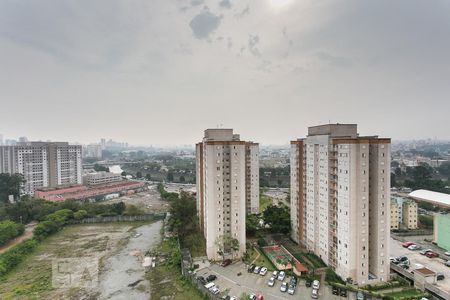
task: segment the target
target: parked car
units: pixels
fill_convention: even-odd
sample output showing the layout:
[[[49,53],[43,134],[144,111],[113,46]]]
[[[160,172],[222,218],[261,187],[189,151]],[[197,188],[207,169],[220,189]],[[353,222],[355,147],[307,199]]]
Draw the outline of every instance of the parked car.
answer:
[[[427,256],[429,258],[439,257],[439,254],[433,251],[430,251],[426,253],[425,256]]]
[[[275,280],[272,276],[268,281],[268,286],[273,287],[275,284]]]
[[[219,294],[220,292],[220,291],[217,286],[214,286],[208,290],[215,295]]]
[[[317,291],[320,287],[320,282],[318,280],[314,280],[312,284],[313,289],[317,289]]]
[[[278,277],[278,271],[273,271],[272,276],[272,278],[277,279]]]
[[[332,294],[335,295],[339,295],[339,289],[335,286],[333,286],[332,289]]]
[[[208,276],[207,276],[206,280],[207,282],[211,282],[217,279],[217,276],[212,274]]]
[[[224,267],[225,267],[231,264],[232,262],[232,260],[230,259],[226,259],[222,262],[221,266]]]
[[[405,242],[401,244],[403,245],[402,246],[405,248],[407,248],[412,245],[415,245],[415,243],[411,242]]]
[[[280,271],[278,275],[278,280],[283,281],[285,278],[285,272],[284,271]]]
[[[252,264],[248,267],[247,271],[250,273],[253,273],[254,269],[256,266],[253,264]]]
[[[264,300],[264,299],[263,295],[259,294],[257,294],[255,298],[255,300]]]
[[[444,280],[445,278],[444,274],[441,273],[437,273],[436,280]]]
[[[297,285],[297,278],[294,276],[293,275],[290,279],[289,283],[293,285]]]
[[[400,263],[399,262],[396,258],[392,257],[390,257],[390,262],[396,264]]]
[[[286,292],[288,287],[288,284],[286,282],[282,282],[280,289],[281,292]]]
[[[233,296],[229,299],[232,300],[238,300],[238,298],[234,296]]]
[[[267,268],[266,267],[262,267],[259,273],[261,276],[265,276],[267,273]]]
[[[228,295],[227,295],[223,297],[223,300],[231,300],[231,297]]]
[[[261,267],[257,266],[256,265],[253,271],[254,274],[259,274],[260,270]]]
[[[421,247],[418,245],[414,244],[412,245],[411,245],[407,248],[410,250],[419,250]]]
[[[256,294],[252,293],[249,295],[249,296],[251,300],[255,300],[256,298]]]
[[[345,289],[340,289],[340,293],[339,293],[341,297],[347,297],[347,290]]]
[[[450,260],[444,263],[447,267],[450,267]]]
[[[363,300],[365,299],[364,294],[360,291],[358,291],[356,295],[356,299],[359,300]]]
[[[432,251],[432,249],[425,249],[419,252],[421,255],[426,255],[427,252]]]
[[[296,285],[292,284],[290,284],[288,290],[287,289],[288,294],[292,295],[294,294],[296,289]]]
[[[317,289],[312,289],[311,297],[314,299],[318,299],[319,294]]]
[[[307,287],[311,287],[312,283],[312,281],[307,279],[305,282],[305,286]]]
[[[205,285],[204,285],[207,290],[208,288],[208,290],[216,285],[214,284],[216,283],[211,282],[209,283],[208,283]]]
[[[447,251],[443,253],[445,254],[443,255],[450,256],[450,251]]]
[[[401,263],[409,260],[408,257],[404,256],[400,256],[395,259],[399,262],[397,263]]]

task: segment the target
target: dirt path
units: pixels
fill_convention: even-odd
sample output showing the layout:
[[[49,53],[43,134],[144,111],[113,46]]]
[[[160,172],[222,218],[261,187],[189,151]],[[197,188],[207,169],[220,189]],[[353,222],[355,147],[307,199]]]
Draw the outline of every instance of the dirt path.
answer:
[[[25,226],[25,230],[23,234],[20,236],[10,241],[0,248],[0,254],[1,254],[20,243],[33,237],[33,231],[37,223],[30,223]]]

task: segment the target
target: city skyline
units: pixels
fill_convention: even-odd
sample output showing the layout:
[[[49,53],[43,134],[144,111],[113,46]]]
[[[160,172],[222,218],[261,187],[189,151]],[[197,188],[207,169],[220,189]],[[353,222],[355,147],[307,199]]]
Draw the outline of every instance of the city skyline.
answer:
[[[44,1],[21,4],[7,1],[0,3],[0,63],[6,71],[0,74],[0,99],[9,112],[0,119],[0,130],[6,137],[27,135],[30,140],[70,140],[84,143],[97,141],[103,136],[137,145],[191,144],[199,139],[201,130],[223,124],[225,128],[237,128],[244,138],[251,137],[263,144],[287,144],[292,136],[304,136],[310,124],[345,123],[358,123],[362,134],[376,132],[395,140],[433,138],[450,139],[450,134],[444,126],[449,105],[447,99],[450,89],[445,79],[450,77],[449,62],[450,2],[436,1],[431,4],[418,1],[379,1],[371,3],[354,1],[335,1],[305,2],[284,0],[250,1],[180,1],[137,1],[130,5],[117,1],[64,2]],[[17,116],[30,121],[17,123]]]

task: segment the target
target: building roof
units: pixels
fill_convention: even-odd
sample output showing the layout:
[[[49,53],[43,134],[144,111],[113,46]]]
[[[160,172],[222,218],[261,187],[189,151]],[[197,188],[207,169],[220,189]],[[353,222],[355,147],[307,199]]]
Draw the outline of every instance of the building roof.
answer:
[[[428,202],[437,205],[450,207],[450,194],[440,193],[427,190],[417,190],[410,193],[409,192],[409,197],[410,197],[416,200]]]
[[[427,268],[420,268],[413,271],[416,272],[420,273],[424,276],[435,276],[436,274],[435,272]]]

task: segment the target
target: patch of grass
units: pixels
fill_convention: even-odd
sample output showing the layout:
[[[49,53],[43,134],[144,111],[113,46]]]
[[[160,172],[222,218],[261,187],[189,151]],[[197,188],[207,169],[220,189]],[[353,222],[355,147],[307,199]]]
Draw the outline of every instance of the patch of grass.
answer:
[[[191,255],[193,257],[201,257],[206,255],[206,241],[201,231],[196,231],[191,234],[187,236],[182,239],[181,244],[182,248],[186,247],[190,249]]]
[[[160,265],[147,272],[147,279],[150,280],[151,292],[151,299],[161,299],[164,297],[170,298],[172,300],[199,299],[205,299],[203,295],[187,280],[183,280],[179,270],[177,267],[168,265]]]
[[[314,268],[321,268],[326,267],[326,265],[319,257],[312,253],[306,253],[302,254],[305,255],[310,262],[314,265]]]
[[[415,289],[407,289],[409,290],[405,290],[391,293],[383,293],[383,296],[388,298],[389,299],[401,300],[412,299],[412,298],[417,299],[421,297],[425,297],[427,294],[424,293]]]
[[[273,199],[267,196],[263,195],[261,196],[260,197],[260,206],[259,204],[260,213],[263,213],[264,211],[268,206],[273,204]]]

